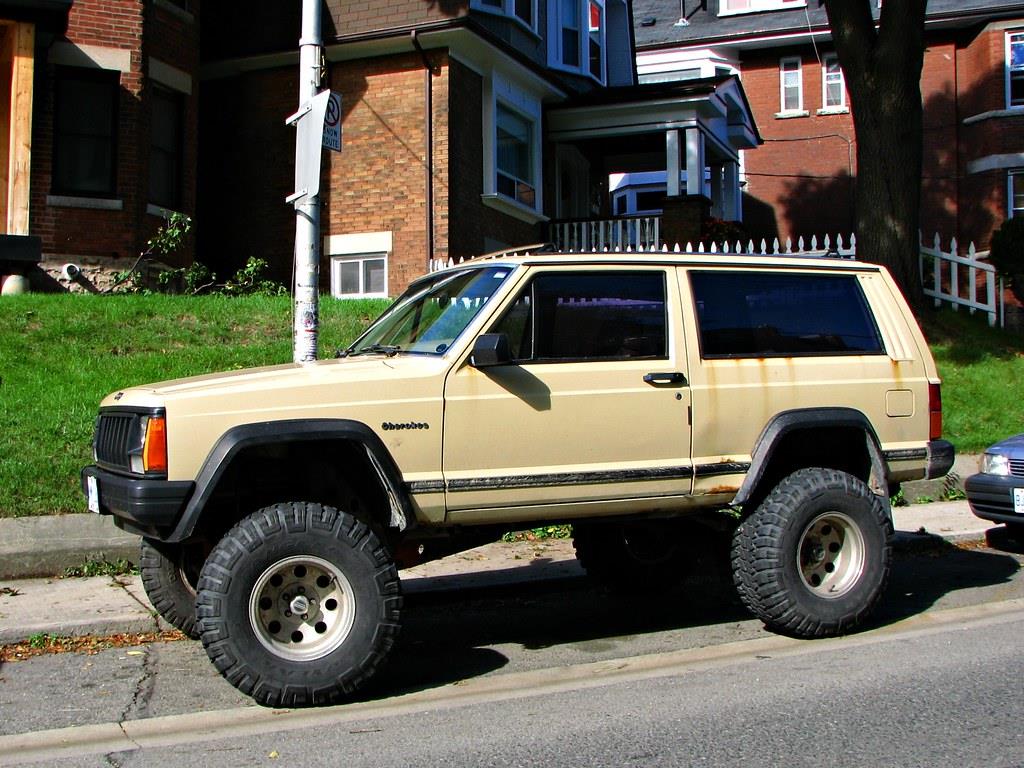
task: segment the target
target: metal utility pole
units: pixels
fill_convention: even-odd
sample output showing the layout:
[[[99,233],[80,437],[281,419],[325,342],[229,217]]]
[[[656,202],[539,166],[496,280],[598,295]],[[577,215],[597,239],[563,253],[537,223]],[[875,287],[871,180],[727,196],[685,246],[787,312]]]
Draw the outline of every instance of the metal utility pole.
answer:
[[[299,72],[299,111],[288,121],[301,123],[296,136],[296,191],[287,201],[294,203],[296,217],[293,346],[293,361],[297,363],[317,360],[319,318],[318,306],[320,240],[320,214],[319,185],[320,155],[319,150],[320,136],[316,134],[315,168],[310,167],[312,163],[309,131],[302,130],[301,121],[310,122],[316,113],[310,113],[314,97],[318,94],[321,80],[322,44],[321,21],[321,0],[302,0],[302,17]],[[304,189],[299,186],[301,169],[317,176],[316,183]],[[322,127],[323,116],[321,111],[319,127]]]

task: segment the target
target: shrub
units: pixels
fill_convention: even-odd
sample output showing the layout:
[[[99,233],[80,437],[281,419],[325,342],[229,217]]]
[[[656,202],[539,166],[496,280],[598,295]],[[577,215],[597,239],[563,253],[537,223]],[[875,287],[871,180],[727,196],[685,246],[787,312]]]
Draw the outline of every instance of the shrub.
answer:
[[[1024,305],[1024,217],[1014,217],[1006,220],[997,231],[993,234],[990,252],[990,260],[997,270],[1007,281],[1008,285],[1016,298]]]

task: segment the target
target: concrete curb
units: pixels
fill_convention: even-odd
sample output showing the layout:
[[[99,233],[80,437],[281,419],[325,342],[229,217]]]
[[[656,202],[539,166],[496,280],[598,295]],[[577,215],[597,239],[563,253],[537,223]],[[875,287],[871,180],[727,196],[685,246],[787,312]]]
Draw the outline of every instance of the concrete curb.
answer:
[[[90,560],[106,560],[112,562],[122,558],[137,564],[139,553],[139,537],[122,531],[116,527],[110,517],[88,514],[73,514],[48,516],[0,519],[0,579],[17,579],[61,575],[70,567],[79,566]]]

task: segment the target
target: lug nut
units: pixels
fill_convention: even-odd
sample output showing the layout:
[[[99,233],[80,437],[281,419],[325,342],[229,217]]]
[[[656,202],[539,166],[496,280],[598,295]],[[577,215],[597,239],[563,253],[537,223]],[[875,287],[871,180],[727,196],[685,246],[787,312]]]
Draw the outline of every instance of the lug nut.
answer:
[[[291,611],[285,611],[285,616],[289,618],[293,616],[292,615]]]

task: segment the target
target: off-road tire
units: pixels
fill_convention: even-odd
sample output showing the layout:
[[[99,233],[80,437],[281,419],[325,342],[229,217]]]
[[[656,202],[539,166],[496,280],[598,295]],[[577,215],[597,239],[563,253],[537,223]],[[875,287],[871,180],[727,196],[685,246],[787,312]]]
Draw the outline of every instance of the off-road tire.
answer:
[[[619,523],[574,524],[573,541],[577,560],[592,579],[615,592],[636,597],[671,594],[681,591],[695,581],[700,582],[702,587],[719,579],[722,564],[728,563],[728,546],[722,546],[715,533],[697,524],[679,520],[651,520]]]
[[[161,617],[174,627],[192,639],[199,638],[196,616],[196,590],[201,563],[192,558],[192,551],[181,545],[166,544],[143,538],[141,543],[139,567],[143,586],[150,601]]]
[[[771,630],[791,636],[811,638],[840,635],[853,629],[867,617],[883,593],[890,574],[893,529],[891,519],[881,500],[860,480],[841,471],[819,468],[800,469],[782,480],[749,517],[742,521],[734,534],[731,557],[735,586],[743,604]]]
[[[319,706],[333,703],[362,687],[384,663],[399,633],[402,598],[397,570],[386,547],[366,524],[338,509],[313,503],[297,502],[272,505],[251,514],[230,530],[212,550],[199,580],[197,611],[201,640],[213,664],[232,685],[267,707]],[[309,605],[309,619],[292,614],[299,593]]]

